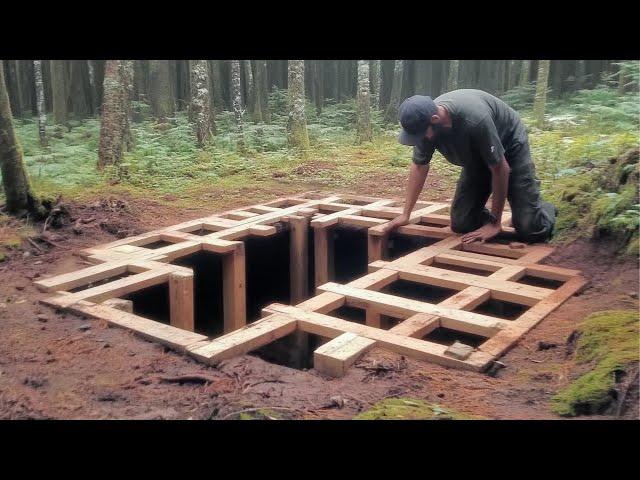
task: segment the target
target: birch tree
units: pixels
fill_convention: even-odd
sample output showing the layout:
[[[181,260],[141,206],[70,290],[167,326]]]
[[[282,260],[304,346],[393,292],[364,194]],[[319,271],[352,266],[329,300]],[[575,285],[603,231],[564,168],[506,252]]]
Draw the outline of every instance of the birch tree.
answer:
[[[240,60],[231,60],[231,90],[232,104],[236,125],[236,142],[239,150],[244,150],[243,120],[242,100],[241,93],[240,66]]]
[[[251,114],[255,111],[255,89],[252,68],[250,60],[244,60],[243,63],[245,79],[246,89],[246,94],[245,107],[247,111]]]
[[[533,115],[537,126],[540,128],[544,128],[544,116],[546,104],[548,82],[550,66],[550,60],[539,60],[535,97],[533,109]]]
[[[385,123],[396,123],[397,121],[398,108],[400,104],[403,78],[404,63],[403,60],[395,60],[394,69],[394,74],[390,99],[389,103],[385,112],[385,118],[384,116]]]
[[[98,159],[98,166],[101,170],[106,165],[118,164],[121,160],[124,150],[132,148],[132,141],[129,117],[133,78],[133,62],[126,60],[107,60],[105,67],[105,74],[103,86],[103,100]]]
[[[369,67],[369,60],[358,60],[357,69],[358,80],[357,97],[357,133],[356,140],[358,144],[372,140],[372,133],[370,116]]]
[[[374,108],[378,109],[380,108],[381,84],[382,80],[381,69],[381,60],[373,60],[370,64],[371,69],[370,74],[372,82],[371,85],[371,102]]]
[[[190,108],[190,115],[194,124],[197,142],[200,147],[204,146],[212,138],[215,127],[211,113],[211,103],[209,87],[208,66],[206,60],[190,60],[190,79],[191,83],[190,90],[191,95]]]
[[[41,60],[33,60],[34,68],[35,85],[36,95],[36,101],[38,120],[39,137],[41,146],[47,146],[46,129],[46,112],[45,105],[44,88],[42,76],[42,69]]]
[[[304,60],[288,60],[288,135],[289,145],[302,151],[309,150],[309,139],[307,130],[305,110],[304,71]]]
[[[447,83],[447,90],[450,91],[454,90],[458,88],[459,61],[460,60],[450,60],[449,65],[449,69]]]
[[[6,200],[6,209],[8,213],[19,215],[30,213],[40,217],[42,208],[39,201],[33,193],[26,170],[21,148],[15,135],[11,110],[4,74],[4,67],[0,61],[0,168]]]

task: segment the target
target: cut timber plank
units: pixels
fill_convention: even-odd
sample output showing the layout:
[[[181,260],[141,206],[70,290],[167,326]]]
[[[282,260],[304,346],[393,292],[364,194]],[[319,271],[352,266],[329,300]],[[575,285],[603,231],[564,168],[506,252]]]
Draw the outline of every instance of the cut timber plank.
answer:
[[[276,314],[268,316],[242,328],[207,343],[198,345],[194,349],[189,349],[189,353],[198,359],[210,364],[215,364],[222,360],[247,353],[294,332],[297,326],[297,321],[285,315]]]
[[[243,327],[246,323],[246,295],[245,254],[244,243],[240,243],[234,251],[223,256],[222,259],[223,281],[223,300],[224,332],[228,333]]]
[[[290,231],[290,295],[291,303],[295,304],[299,303],[308,297],[309,291],[308,285],[309,281],[308,262],[309,262],[308,245],[309,219],[305,217],[292,216],[289,217]]]
[[[459,324],[463,324],[465,329],[472,330],[474,334],[490,337],[506,326],[506,322],[489,316],[448,308],[382,293],[333,283],[328,283],[319,287],[319,290],[345,295],[348,304],[363,308],[374,308],[381,313],[401,318],[408,317],[416,313],[424,313],[438,316],[445,320],[454,328]]]
[[[193,273],[173,272],[169,277],[169,294],[170,316],[170,324],[174,327],[190,331],[194,331],[195,326],[194,313],[194,277]]]
[[[273,304],[268,308],[286,314],[298,321],[298,327],[306,332],[325,337],[334,338],[346,332],[350,332],[376,341],[382,347],[397,353],[421,360],[425,360],[447,366],[470,370],[480,371],[489,364],[491,357],[483,352],[476,352],[464,361],[444,356],[446,346],[426,341],[395,334],[379,329],[343,320],[314,312],[308,312],[294,307],[277,304]]]
[[[111,277],[123,274],[127,272],[127,266],[126,262],[116,262],[97,265],[72,272],[33,282],[41,291],[48,292],[63,290],[69,290]]]
[[[540,287],[535,287],[510,281],[498,280],[488,277],[442,269],[435,267],[419,265],[411,268],[407,267],[398,267],[388,264],[382,268],[399,271],[399,279],[457,290],[461,290],[469,286],[490,289],[493,299],[531,306],[551,294],[553,290]],[[380,265],[381,261],[375,264]]]
[[[325,283],[334,278],[334,247],[333,230],[330,226],[325,228],[314,228],[314,263],[315,287]]]
[[[333,377],[343,377],[346,371],[362,354],[375,345],[376,341],[363,337],[361,337],[353,333],[347,332],[326,343],[314,351],[314,369],[323,374]]]

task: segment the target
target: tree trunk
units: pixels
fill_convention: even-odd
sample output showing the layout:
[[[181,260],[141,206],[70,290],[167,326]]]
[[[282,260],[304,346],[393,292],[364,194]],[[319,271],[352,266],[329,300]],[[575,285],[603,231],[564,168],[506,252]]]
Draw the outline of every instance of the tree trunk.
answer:
[[[18,77],[16,65],[18,61],[12,60],[1,61],[4,65],[5,77],[7,93],[9,97],[9,101],[12,114],[13,117],[21,118],[23,110],[21,86]]]
[[[380,102],[381,74],[381,64],[380,60],[370,60],[370,74],[371,96],[371,103],[374,108],[378,109]]]
[[[522,60],[521,68],[519,85],[523,87],[527,85],[531,82],[529,81],[530,75],[531,61],[529,60]]]
[[[459,60],[451,60],[449,63],[449,70],[447,84],[447,90],[450,91],[454,90],[458,88]]]
[[[403,60],[395,60],[393,81],[389,103],[386,110],[384,119],[386,123],[396,123],[397,121],[398,108],[400,103],[400,98],[402,86],[404,64]]]
[[[63,124],[67,122],[67,102],[65,80],[65,65],[63,60],[50,60],[51,70],[52,99],[53,109],[53,120],[55,124]]]
[[[544,128],[544,116],[546,104],[547,90],[550,65],[550,60],[539,60],[538,73],[536,85],[536,91],[533,109],[533,115],[536,123],[539,128]]]
[[[617,62],[619,63],[618,80],[618,93],[623,96],[626,90],[627,76],[627,70],[624,65],[623,66],[621,59]]]
[[[210,110],[211,104],[209,87],[208,66],[206,60],[190,60],[190,67],[191,84],[190,89],[191,94],[190,111],[190,116],[194,124],[198,146],[203,147],[207,142],[211,140],[215,126],[212,121]]]
[[[252,115],[255,110],[255,88],[251,60],[244,60],[243,62],[245,78],[246,88],[246,108],[248,113]]]
[[[358,144],[372,140],[372,133],[370,115],[370,106],[369,87],[370,83],[369,74],[369,60],[358,60],[358,81],[357,104],[357,135],[356,139]]]
[[[575,86],[576,90],[580,90],[584,88],[586,68],[585,67],[585,60],[576,60],[575,82]]]
[[[243,123],[242,114],[243,116],[241,90],[240,67],[240,60],[231,60],[231,86],[232,102],[236,125],[236,130],[237,146],[240,151],[244,150]]]
[[[421,60],[416,60],[414,63],[414,86],[413,93],[420,95],[432,95],[432,77],[433,61]],[[404,74],[406,77],[406,70]]]
[[[38,124],[40,143],[42,147],[47,146],[46,129],[46,119],[45,102],[41,60],[33,60],[34,66],[35,85],[37,100],[37,108]]]
[[[224,101],[222,86],[222,78],[220,74],[220,61],[216,60],[213,60],[209,62],[211,89],[211,95],[212,103],[218,111],[224,110],[226,105]],[[212,107],[211,113],[214,114],[215,111]]]
[[[304,70],[304,60],[289,60],[288,65],[288,134],[289,145],[306,152],[309,148],[309,141],[306,122],[305,109]]]
[[[149,97],[152,112],[156,118],[161,121],[165,121],[167,117],[173,116],[175,110],[175,106],[172,98],[171,87],[171,81],[169,64],[169,60],[149,60]]]
[[[254,121],[259,122],[265,122],[269,123],[270,119],[268,100],[269,91],[267,74],[268,72],[266,60],[255,60],[255,107],[253,115]]]
[[[130,103],[133,87],[133,68],[132,61],[122,60],[108,60],[106,63],[103,90],[103,101],[98,158],[98,166],[101,170],[105,166],[119,163],[126,148],[131,148],[131,139],[129,115]]]
[[[92,111],[95,114],[99,114],[99,104],[100,106],[99,92],[97,86],[96,75],[94,63],[92,60],[87,60],[87,69],[89,81],[90,92]]]
[[[70,81],[70,94],[73,117],[76,119],[83,119],[89,116],[91,111],[91,107],[89,103],[89,99],[85,87],[85,83],[87,80],[88,75],[85,74],[86,62],[82,60],[72,60],[70,63],[71,70]]]
[[[40,203],[33,193],[30,184],[20,146],[14,132],[11,112],[4,74],[4,67],[0,61],[0,168],[6,200],[6,209],[9,213],[19,215],[29,212],[39,216],[41,212]]]
[[[312,85],[314,94],[314,98],[316,110],[316,115],[321,115],[324,104],[324,61],[320,60],[313,61],[313,68]]]

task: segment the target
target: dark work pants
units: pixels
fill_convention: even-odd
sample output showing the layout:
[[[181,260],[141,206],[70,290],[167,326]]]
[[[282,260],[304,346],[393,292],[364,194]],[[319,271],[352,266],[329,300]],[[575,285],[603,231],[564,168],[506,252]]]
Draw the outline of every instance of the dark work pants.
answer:
[[[535,167],[532,163],[528,142],[506,158],[511,167],[507,199],[512,209],[512,220],[518,239],[525,242],[543,242],[551,236],[555,223],[556,209],[552,204],[541,200],[539,187],[541,182],[536,178]],[[451,229],[457,233],[466,233],[477,229],[489,222],[489,211],[485,206],[492,190],[492,179],[491,172],[482,161],[478,160],[478,168],[463,168],[457,186],[451,209]]]

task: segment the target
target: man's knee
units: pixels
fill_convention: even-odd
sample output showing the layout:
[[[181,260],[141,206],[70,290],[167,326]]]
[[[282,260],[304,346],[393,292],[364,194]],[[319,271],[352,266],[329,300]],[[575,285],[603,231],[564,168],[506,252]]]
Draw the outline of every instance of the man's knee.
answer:
[[[451,225],[450,227],[453,232],[461,234],[470,232],[478,228],[477,222],[469,216],[465,217],[461,216],[453,215],[451,217]]]
[[[521,241],[532,243],[545,241],[550,237],[555,223],[554,219],[550,219],[543,215],[537,216],[533,215],[529,215],[522,218],[514,219],[513,223],[518,237]]]

